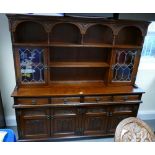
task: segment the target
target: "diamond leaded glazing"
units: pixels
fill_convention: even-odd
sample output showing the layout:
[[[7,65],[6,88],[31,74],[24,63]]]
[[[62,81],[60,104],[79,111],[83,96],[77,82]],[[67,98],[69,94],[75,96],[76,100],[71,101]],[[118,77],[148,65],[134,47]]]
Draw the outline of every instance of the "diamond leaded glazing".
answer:
[[[44,49],[40,48],[19,48],[20,64],[21,74],[21,78],[22,82],[27,83],[40,83],[44,82],[44,68],[43,55]]]
[[[136,56],[137,52],[136,50],[128,50],[122,49],[124,50],[119,49],[121,50],[116,50],[116,54],[115,65],[113,67],[113,81],[131,81],[131,77],[133,69],[135,56]]]

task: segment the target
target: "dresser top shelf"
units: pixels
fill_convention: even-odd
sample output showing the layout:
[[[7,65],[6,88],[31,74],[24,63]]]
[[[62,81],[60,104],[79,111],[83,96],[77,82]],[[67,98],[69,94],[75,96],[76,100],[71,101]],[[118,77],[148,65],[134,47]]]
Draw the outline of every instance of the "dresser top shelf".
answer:
[[[41,97],[59,96],[68,96],[91,95],[95,95],[118,94],[137,94],[144,93],[144,91],[140,88],[135,88],[132,86],[123,86],[117,87],[113,86],[109,87],[104,86],[104,88],[102,85],[98,86],[89,86],[71,85],[62,85],[64,86],[58,85],[55,85],[51,86],[47,86],[35,88],[23,88],[15,89],[12,94],[12,97],[38,97],[43,96]]]

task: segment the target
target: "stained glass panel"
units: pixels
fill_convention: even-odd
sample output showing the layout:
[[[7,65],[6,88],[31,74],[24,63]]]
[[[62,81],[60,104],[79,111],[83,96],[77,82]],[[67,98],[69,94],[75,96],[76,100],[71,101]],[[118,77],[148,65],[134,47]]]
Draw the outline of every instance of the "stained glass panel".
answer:
[[[43,55],[44,49],[40,48],[19,48],[18,52],[19,50],[20,63],[21,79],[23,83],[43,83],[44,81],[44,64]]]
[[[137,51],[135,50],[126,50],[122,49],[124,50],[119,49],[121,50],[116,50],[116,54],[115,65],[113,67],[113,81],[131,81],[131,77],[133,70],[135,55],[136,57]]]

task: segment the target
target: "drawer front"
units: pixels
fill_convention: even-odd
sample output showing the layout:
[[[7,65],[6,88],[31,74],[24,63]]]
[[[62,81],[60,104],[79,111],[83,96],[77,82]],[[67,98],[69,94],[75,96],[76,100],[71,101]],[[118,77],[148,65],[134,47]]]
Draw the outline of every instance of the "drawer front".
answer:
[[[87,96],[84,98],[84,102],[92,103],[103,102],[108,102],[112,101],[112,96],[108,95],[110,96]]]
[[[73,115],[76,115],[76,109],[74,108],[55,108],[53,112],[54,117],[55,116],[66,115],[71,115],[69,116]]]
[[[28,105],[36,105],[49,104],[48,98],[17,98],[16,100],[17,104]]]
[[[92,107],[86,108],[85,112],[86,110],[85,114],[89,114],[87,115],[92,114],[106,114],[107,112],[107,106],[103,107]]]
[[[80,97],[55,97],[57,98],[52,98],[51,100],[53,105],[54,104],[61,104],[74,103],[79,103],[80,101]]]
[[[116,105],[118,106],[113,106],[109,107],[109,114],[110,116],[114,114],[115,115],[128,114],[132,114],[136,113],[137,109],[138,109],[138,105]]]
[[[122,101],[130,101],[139,100],[139,95],[115,95],[113,98],[113,100],[117,102]]]

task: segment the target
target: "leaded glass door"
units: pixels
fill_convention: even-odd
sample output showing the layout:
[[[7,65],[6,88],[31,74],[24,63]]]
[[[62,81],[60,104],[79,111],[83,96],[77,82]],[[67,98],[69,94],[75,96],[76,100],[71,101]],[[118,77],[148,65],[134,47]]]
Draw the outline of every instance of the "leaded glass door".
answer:
[[[114,85],[114,83],[118,83],[121,84],[121,83],[126,85],[127,83],[129,84],[133,84],[135,80],[137,68],[139,66],[137,66],[139,59],[137,56],[140,55],[140,51],[137,49],[115,49],[114,53],[114,58],[112,68],[112,77],[111,81]]]
[[[36,47],[30,47],[24,48],[26,47],[20,47],[22,48],[17,48],[16,50],[17,58],[16,56],[17,60],[19,67],[17,65],[17,70],[18,82],[22,84],[46,84],[47,82],[47,72],[46,68],[47,64],[47,52],[46,48]]]

